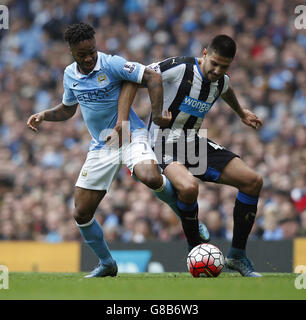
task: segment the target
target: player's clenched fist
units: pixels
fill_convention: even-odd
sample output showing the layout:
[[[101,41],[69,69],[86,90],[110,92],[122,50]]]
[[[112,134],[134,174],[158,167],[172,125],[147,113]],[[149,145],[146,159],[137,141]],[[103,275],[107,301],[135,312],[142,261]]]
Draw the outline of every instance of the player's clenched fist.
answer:
[[[29,128],[35,132],[39,131],[38,130],[39,125],[44,121],[44,112],[40,112],[40,113],[35,114],[29,117],[27,124],[28,128]]]

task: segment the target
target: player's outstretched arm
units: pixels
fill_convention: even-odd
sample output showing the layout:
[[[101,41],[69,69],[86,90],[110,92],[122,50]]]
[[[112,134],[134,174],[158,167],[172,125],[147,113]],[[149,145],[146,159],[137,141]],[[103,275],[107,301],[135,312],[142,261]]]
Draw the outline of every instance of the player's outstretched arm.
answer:
[[[255,129],[258,129],[261,125],[262,127],[262,121],[251,111],[247,109],[241,107],[235,94],[234,90],[230,87],[229,87],[227,91],[222,95],[221,96],[224,101],[238,114],[241,119],[242,122],[247,125]]]
[[[29,128],[35,132],[37,132],[40,124],[44,121],[64,121],[70,118],[75,114],[78,104],[73,105],[71,106],[67,106],[62,103],[53,108],[34,114],[30,116],[27,122],[27,124],[28,128]]]
[[[170,122],[172,118],[171,112],[167,112],[164,116],[162,115],[163,105],[163,93],[162,76],[158,73],[154,71],[147,67],[146,67],[143,75],[142,84],[146,86],[148,89],[152,107],[152,121],[156,124],[161,127],[167,127]]]

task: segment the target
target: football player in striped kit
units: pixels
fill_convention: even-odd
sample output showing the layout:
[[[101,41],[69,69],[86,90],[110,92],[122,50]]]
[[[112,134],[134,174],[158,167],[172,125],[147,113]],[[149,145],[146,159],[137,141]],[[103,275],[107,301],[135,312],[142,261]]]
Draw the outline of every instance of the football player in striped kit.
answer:
[[[152,145],[163,171],[177,191],[178,199],[176,203],[176,209],[180,214],[183,227],[190,249],[204,241],[199,237],[198,222],[198,182],[196,178],[206,181],[229,185],[237,188],[238,192],[234,208],[234,223],[232,244],[226,259],[227,267],[237,271],[247,277],[261,277],[259,273],[255,272],[253,265],[246,255],[246,244],[256,216],[258,198],[262,187],[263,181],[262,177],[252,169],[237,155],[218,144],[198,134],[206,114],[220,96],[238,115],[243,123],[255,129],[259,128],[263,124],[254,113],[240,105],[233,89],[229,84],[229,77],[226,73],[236,54],[236,42],[227,35],[217,35],[204,50],[201,58],[191,57],[172,57],[158,63],[150,64],[151,68],[162,75],[164,96],[163,113],[172,117],[170,123],[165,127],[154,125],[154,112],[152,112],[148,127],[151,134]],[[137,85],[126,83],[131,93],[131,101],[125,102],[131,104],[137,89]],[[198,159],[195,155],[199,155]]]

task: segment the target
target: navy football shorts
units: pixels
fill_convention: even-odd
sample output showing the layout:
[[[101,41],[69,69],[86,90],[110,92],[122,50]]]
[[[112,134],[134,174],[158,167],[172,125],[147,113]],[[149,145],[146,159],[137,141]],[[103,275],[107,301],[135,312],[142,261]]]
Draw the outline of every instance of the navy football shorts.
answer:
[[[155,146],[154,150],[157,156],[160,167],[164,170],[167,166],[173,162],[178,162],[184,164],[187,169],[196,177],[203,181],[216,182],[218,179],[221,173],[228,163],[234,158],[239,156],[222,146],[209,139],[196,137],[198,138],[194,141],[190,142],[185,141],[185,147],[182,148],[176,143],[167,144],[163,143],[162,147],[158,148]],[[206,148],[204,147],[206,142]]]

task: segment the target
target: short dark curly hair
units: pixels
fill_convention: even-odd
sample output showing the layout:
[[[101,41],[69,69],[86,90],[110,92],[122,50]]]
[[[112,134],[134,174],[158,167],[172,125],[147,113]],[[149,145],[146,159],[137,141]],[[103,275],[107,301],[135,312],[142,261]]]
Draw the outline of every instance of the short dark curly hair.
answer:
[[[222,34],[213,38],[211,42],[208,47],[208,51],[211,52],[215,52],[219,55],[224,57],[233,58],[235,58],[234,57],[236,53],[236,44],[234,40],[230,37],[226,35]]]
[[[73,24],[68,26],[64,32],[64,40],[68,42],[70,46],[78,43],[85,40],[90,40],[94,38],[95,32],[94,28],[90,25],[82,22],[80,23]]]

